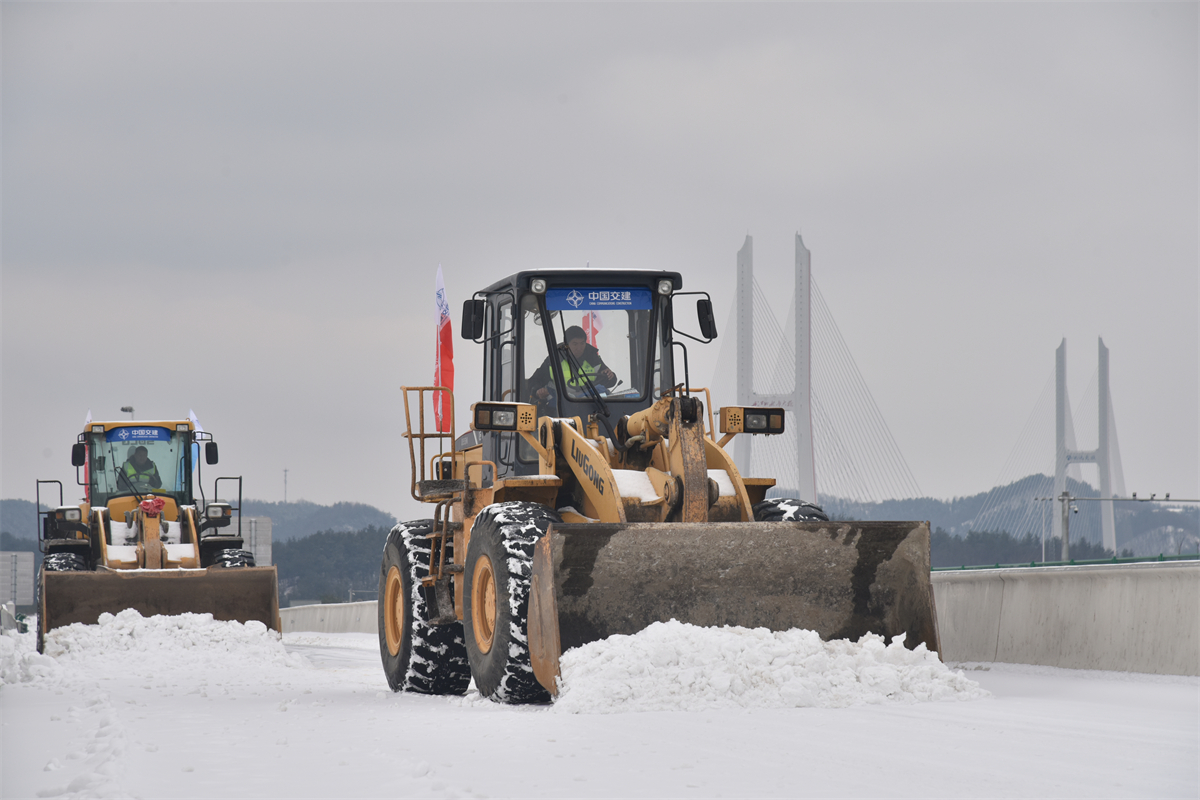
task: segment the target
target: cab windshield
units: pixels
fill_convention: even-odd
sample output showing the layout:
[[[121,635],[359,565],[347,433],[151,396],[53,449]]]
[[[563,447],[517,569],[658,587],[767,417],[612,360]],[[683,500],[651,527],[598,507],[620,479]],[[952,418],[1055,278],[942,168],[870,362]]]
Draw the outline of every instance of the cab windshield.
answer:
[[[647,359],[653,358],[654,344],[650,332],[653,298],[650,289],[630,287],[564,287],[547,289],[545,303],[551,331],[552,351],[546,356],[546,337],[540,334],[545,324],[532,295],[526,295],[523,304],[526,350],[524,354],[526,402],[545,403],[558,393],[561,385],[568,400],[581,401],[590,397],[589,382],[600,395],[612,400],[639,400],[647,395]]]
[[[174,431],[162,426],[115,427],[102,433],[90,434],[88,438],[88,457],[89,481],[92,491],[91,502],[95,505],[105,505],[110,498],[126,495],[169,494],[184,502],[190,501],[188,497],[180,497],[190,486],[190,469],[186,461],[191,440],[190,431]]]

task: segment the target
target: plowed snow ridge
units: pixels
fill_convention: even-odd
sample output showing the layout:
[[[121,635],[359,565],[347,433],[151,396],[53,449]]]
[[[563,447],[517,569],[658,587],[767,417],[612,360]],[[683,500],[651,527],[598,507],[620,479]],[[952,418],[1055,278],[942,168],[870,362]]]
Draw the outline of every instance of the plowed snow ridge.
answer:
[[[823,642],[815,632],[797,629],[783,632],[733,627],[707,628],[672,621],[655,624],[633,636],[615,636],[568,651],[562,658],[561,693],[552,710],[567,713],[599,713],[726,708],[842,707],[867,704],[976,699],[988,695],[977,683],[946,667],[922,645],[908,651],[898,639],[888,646],[879,636],[868,635],[855,644],[846,640]],[[288,682],[287,673],[310,666],[301,655],[286,652],[278,634],[255,622],[245,623],[216,621],[208,614],[144,617],[131,609],[116,615],[104,614],[99,625],[72,625],[47,633],[45,656],[32,651],[32,635],[0,637],[0,683],[70,681],[70,677],[116,675],[179,691],[228,688],[232,685]]]
[[[880,636],[868,635],[856,643],[845,640],[823,642],[815,632],[796,629],[783,632],[736,627],[706,628],[673,621],[655,624],[633,636],[618,635],[571,650],[562,656],[561,694],[553,710],[575,713],[603,713],[724,708],[839,707],[867,704],[976,699],[990,695],[975,682],[948,668],[922,644],[910,652],[898,639],[888,646]]]
[[[146,680],[162,689],[189,691],[199,686],[227,683],[261,683],[265,674],[309,666],[302,656],[286,652],[279,635],[258,622],[243,623],[213,620],[211,613],[144,617],[132,608],[116,614],[102,614],[98,625],[74,624],[47,632],[45,639],[45,655],[36,654],[33,633],[0,638],[0,683],[67,681],[88,676],[125,676],[129,681]]]

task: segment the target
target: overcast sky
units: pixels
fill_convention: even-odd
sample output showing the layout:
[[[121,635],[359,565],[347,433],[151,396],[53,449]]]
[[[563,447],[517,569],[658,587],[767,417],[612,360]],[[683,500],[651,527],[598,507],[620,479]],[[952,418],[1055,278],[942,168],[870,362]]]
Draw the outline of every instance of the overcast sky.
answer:
[[[591,267],[672,269],[715,296],[719,322],[727,318],[737,249],[753,234],[759,283],[790,287],[793,233],[800,231],[812,252],[814,275],[922,491],[939,498],[976,493],[992,486],[1049,377],[1059,340],[1067,337],[1071,390],[1077,402],[1095,368],[1098,335],[1111,347],[1113,399],[1128,490],[1198,497],[1197,5],[1193,3],[665,5],[157,4],[3,4],[2,497],[32,498],[35,478],[70,479],[69,450],[87,415],[113,420],[127,404],[143,419],[183,417],[191,407],[222,445],[221,474],[244,474],[247,496],[279,501],[287,467],[289,499],[366,502],[406,518],[425,514],[408,496],[409,469],[399,385],[432,381],[434,273],[442,264],[454,315],[471,292],[520,268]],[[457,340],[459,419],[479,390],[479,353]],[[713,370],[716,344],[692,368]]]

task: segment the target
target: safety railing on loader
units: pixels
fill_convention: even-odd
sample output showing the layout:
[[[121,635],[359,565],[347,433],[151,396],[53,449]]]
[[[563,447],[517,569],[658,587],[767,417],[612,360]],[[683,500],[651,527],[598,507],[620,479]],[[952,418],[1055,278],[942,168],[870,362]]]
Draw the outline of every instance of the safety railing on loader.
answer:
[[[416,387],[401,387],[404,397],[406,430],[403,435],[409,440],[411,471],[411,495],[420,502],[436,503],[433,514],[433,528],[428,537],[430,554],[429,573],[422,580],[422,588],[431,612],[430,621],[436,624],[455,622],[449,576],[462,569],[447,563],[447,546],[453,534],[462,525],[452,521],[452,506],[467,488],[467,480],[455,477],[456,451],[453,392],[445,387],[435,386]],[[434,431],[426,432],[426,396],[435,397],[434,393],[441,393],[442,409],[441,419],[434,413]],[[427,440],[437,441],[437,453],[428,454],[426,449]],[[416,397],[417,427],[413,427],[413,404],[410,398],[414,393]],[[445,425],[448,420],[449,431],[437,430]]]
[[[219,489],[222,481],[236,481],[238,502],[236,507],[230,509],[237,513],[238,525],[238,536],[242,536],[242,503],[243,499],[242,490],[242,476],[226,476],[218,477],[214,482],[214,503],[219,503]]]
[[[49,516],[54,513],[53,509],[42,510],[43,506],[41,499],[42,484],[55,484],[58,488],[58,502],[54,509],[63,506],[63,485],[61,481],[37,479],[35,499],[37,515],[37,533],[35,537],[38,542],[40,552],[45,553],[43,540],[47,538],[48,532],[46,521]]]
[[[454,410],[453,391],[445,387],[435,386],[402,387],[404,399],[406,430],[403,435],[409,442],[411,473],[410,491],[415,500],[426,502],[436,498],[443,498],[465,489],[465,481],[453,479],[453,466],[455,459]],[[449,431],[425,431],[426,397],[428,392],[432,406],[434,392],[442,393],[443,422],[448,415]],[[426,440],[436,440],[438,452],[429,456],[429,478],[426,471],[427,455]],[[410,398],[412,394],[416,395],[417,428],[413,428],[413,410]],[[435,414],[434,427],[438,427]],[[447,442],[449,446],[449,453],[445,447]]]

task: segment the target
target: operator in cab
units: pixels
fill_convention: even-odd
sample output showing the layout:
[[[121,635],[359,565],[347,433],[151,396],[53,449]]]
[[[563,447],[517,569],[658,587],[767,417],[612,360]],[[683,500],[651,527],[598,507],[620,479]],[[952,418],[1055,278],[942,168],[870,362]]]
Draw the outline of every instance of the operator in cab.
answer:
[[[148,456],[148,449],[144,446],[137,446],[130,457],[121,468],[122,483],[127,481],[134,491],[138,491],[161,488],[162,482],[156,465]]]
[[[529,379],[529,385],[533,387],[531,401],[541,404],[550,398],[553,384],[551,369],[558,371],[564,376],[569,396],[580,397],[585,396],[588,379],[598,387],[611,388],[618,383],[617,375],[603,361],[596,347],[587,343],[587,336],[581,326],[570,326],[564,332],[565,344],[558,344],[557,365],[548,357]],[[568,352],[580,369],[575,369]]]

